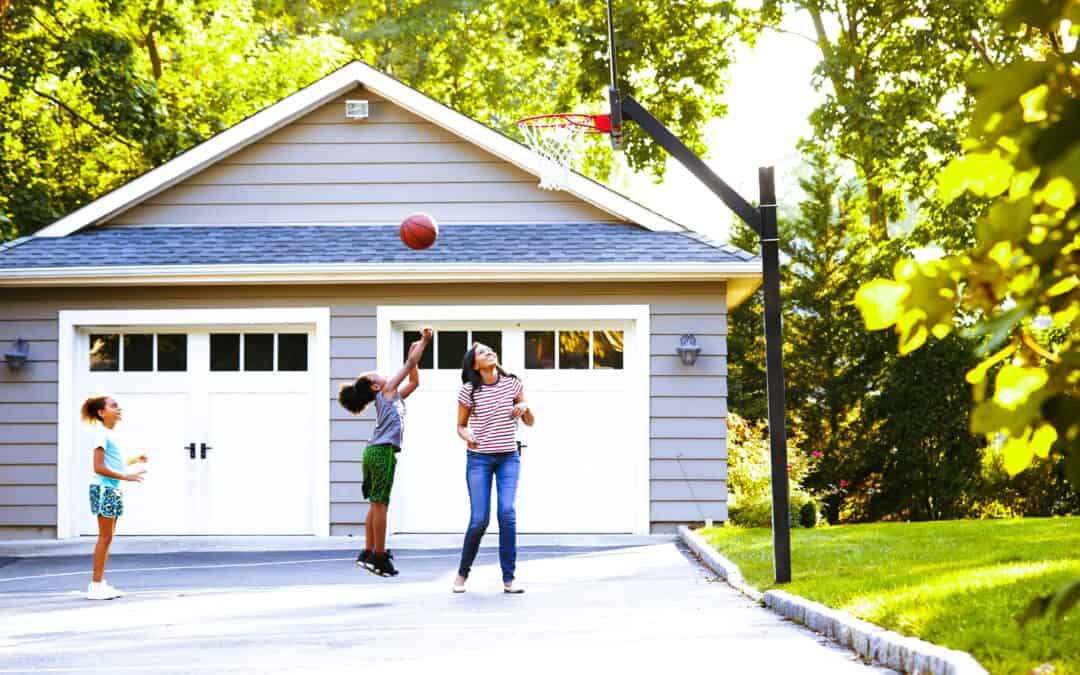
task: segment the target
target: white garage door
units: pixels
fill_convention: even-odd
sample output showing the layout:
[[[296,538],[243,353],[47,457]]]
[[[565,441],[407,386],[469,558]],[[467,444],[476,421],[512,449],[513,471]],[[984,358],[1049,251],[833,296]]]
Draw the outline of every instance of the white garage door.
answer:
[[[313,403],[316,384],[311,365],[312,332],[303,326],[224,326],[182,329],[173,327],[84,328],[78,333],[75,398],[79,403],[91,394],[109,393],[119,401],[125,415],[117,430],[122,449],[133,455],[144,453],[151,457],[143,483],[122,483],[126,511],[118,530],[124,534],[167,535],[230,534],[309,534],[313,532]],[[86,425],[79,424],[75,485],[79,533],[96,534],[98,528],[86,505],[85,487],[90,475],[92,457],[85,443]]]
[[[519,437],[524,443],[517,507],[519,533],[626,533],[642,531],[641,512],[647,508],[648,495],[640,489],[642,473],[648,471],[647,454],[640,451],[644,426],[626,417],[642,410],[641,399],[647,396],[633,370],[635,350],[640,349],[633,320],[604,320],[435,322],[436,336],[420,370],[421,386],[408,400],[404,443],[390,513],[392,531],[461,533],[468,523],[469,507],[465,481],[465,447],[455,434],[461,358],[469,344],[478,340],[496,349],[505,368],[522,378],[527,399],[538,418],[534,427],[519,426]],[[391,329],[392,352],[399,364],[408,343],[417,336],[417,323],[400,323]],[[494,495],[490,531],[497,531]]]

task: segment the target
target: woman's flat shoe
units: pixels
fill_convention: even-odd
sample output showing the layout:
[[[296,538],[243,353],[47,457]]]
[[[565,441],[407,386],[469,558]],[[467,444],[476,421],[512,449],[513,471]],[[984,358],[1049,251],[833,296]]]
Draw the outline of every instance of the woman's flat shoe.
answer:
[[[452,588],[452,592],[456,594],[465,593],[467,588],[463,585],[459,585],[455,584]]]
[[[516,586],[506,587],[504,585],[504,593],[509,594],[522,594],[525,592],[524,589]]]

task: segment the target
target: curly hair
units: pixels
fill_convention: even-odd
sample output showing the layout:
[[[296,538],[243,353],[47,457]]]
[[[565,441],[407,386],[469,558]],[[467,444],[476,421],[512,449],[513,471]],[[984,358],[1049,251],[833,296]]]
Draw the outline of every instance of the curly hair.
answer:
[[[102,395],[91,396],[85,400],[80,409],[80,416],[83,421],[91,424],[95,424],[101,421],[99,414],[106,406],[110,396],[106,394]]]
[[[343,384],[339,392],[338,401],[343,408],[354,414],[360,414],[374,400],[376,393],[372,388],[372,382],[366,377],[361,377],[351,384]]]

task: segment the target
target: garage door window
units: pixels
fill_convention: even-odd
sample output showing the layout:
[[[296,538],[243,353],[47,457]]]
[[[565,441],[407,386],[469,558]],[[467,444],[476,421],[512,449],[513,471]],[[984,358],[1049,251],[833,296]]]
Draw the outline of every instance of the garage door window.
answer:
[[[242,370],[246,372],[265,372],[306,371],[308,367],[308,335],[304,333],[218,333],[210,335],[210,370],[216,372],[236,372]]]
[[[550,330],[548,331],[526,331],[524,336],[525,344],[525,365],[527,369],[541,370],[546,369],[576,370],[595,369],[623,369],[623,330]]]
[[[93,372],[183,372],[187,370],[187,334],[119,333],[89,335],[89,346],[90,356],[89,369]]]
[[[460,370],[462,363],[462,357],[473,343],[480,342],[490,347],[502,357],[502,332],[486,330],[437,330],[434,335],[433,342],[425,352],[419,364],[418,369]],[[410,345],[420,339],[420,331],[403,331],[403,343],[402,362],[407,358]]]

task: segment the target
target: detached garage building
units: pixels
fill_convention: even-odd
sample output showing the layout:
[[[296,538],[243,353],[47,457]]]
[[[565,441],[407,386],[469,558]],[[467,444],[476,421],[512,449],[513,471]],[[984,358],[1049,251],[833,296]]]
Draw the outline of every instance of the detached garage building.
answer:
[[[373,426],[373,413],[351,417],[333,401],[340,384],[371,368],[387,373],[399,367],[412,333],[431,323],[437,334],[421,368],[421,387],[410,399],[390,525],[392,532],[462,532],[468,520],[463,447],[454,430],[460,359],[474,339],[495,346],[505,367],[522,377],[538,423],[526,431],[517,519],[522,532],[644,533],[669,530],[679,523],[726,519],[726,313],[760,282],[760,260],[730,245],[713,243],[577,174],[565,192],[538,189],[539,160],[525,147],[362,64],[353,63],[36,233],[0,247],[0,348],[28,340],[29,360],[18,369],[0,361],[0,538],[96,535],[85,499],[90,462],[77,410],[90,393],[111,392],[124,407],[126,448],[152,457],[145,483],[126,486],[122,535],[257,534],[336,535],[361,532],[368,508],[361,498],[361,450]],[[398,240],[397,223],[416,210],[432,214],[442,226],[437,244],[424,252],[409,251]],[[695,365],[684,365],[674,351],[684,334],[693,334],[703,350]],[[368,101],[367,119],[346,118],[346,100]]]

